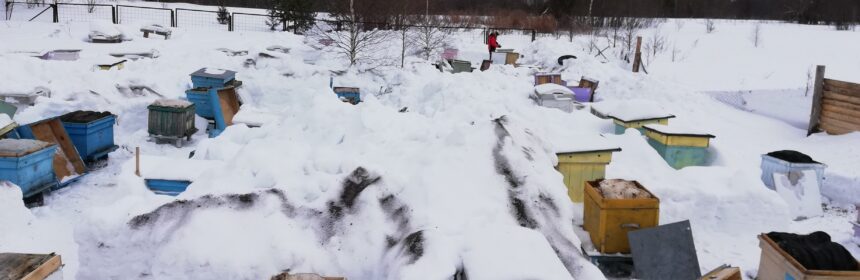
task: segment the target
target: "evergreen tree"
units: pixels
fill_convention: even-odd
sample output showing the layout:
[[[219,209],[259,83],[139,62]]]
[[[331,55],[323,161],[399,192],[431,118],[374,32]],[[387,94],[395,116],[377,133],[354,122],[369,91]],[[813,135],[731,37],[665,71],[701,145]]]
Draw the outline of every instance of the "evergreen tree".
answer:
[[[281,18],[281,14],[277,9],[276,5],[272,5],[267,11],[266,25],[270,28],[271,31],[275,31],[278,25],[282,24]]]
[[[218,11],[217,14],[217,21],[221,24],[228,24],[230,20],[230,16],[228,11],[223,1],[221,1],[219,5]]]
[[[276,0],[275,8],[280,15],[280,20],[283,22],[292,23],[290,25],[295,33],[301,33],[311,28],[315,22],[315,12],[313,12],[313,8],[314,4],[313,0]]]

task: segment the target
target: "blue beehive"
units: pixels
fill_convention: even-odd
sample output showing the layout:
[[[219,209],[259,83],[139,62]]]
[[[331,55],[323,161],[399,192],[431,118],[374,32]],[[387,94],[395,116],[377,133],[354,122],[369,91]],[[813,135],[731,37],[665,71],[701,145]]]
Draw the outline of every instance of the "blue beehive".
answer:
[[[87,168],[85,164],[61,122],[59,118],[51,118],[17,127],[14,132],[14,138],[38,140],[51,143],[57,145],[56,154],[53,158],[54,175],[59,183],[58,187],[64,187],[79,179],[83,176],[87,174]]]
[[[354,105],[360,103],[361,101],[359,88],[351,87],[334,87],[333,89],[339,98],[345,102],[348,102]]]
[[[221,69],[209,68],[201,68],[190,75],[194,88],[219,88],[224,87],[235,80],[235,71]]]
[[[181,193],[184,192],[191,183],[190,181],[178,180],[152,179],[145,179],[145,183],[148,188],[155,193],[163,195],[176,196]]]
[[[2,139],[0,142],[0,180],[6,180],[18,185],[21,189],[25,198],[38,194],[45,190],[55,186],[56,182],[52,164],[57,145],[42,141],[25,139]]]
[[[824,177],[824,173],[826,165],[815,161],[810,157],[797,151],[778,151],[763,155],[762,154],[761,171],[762,171],[761,178],[764,183],[769,189],[774,190],[775,186],[773,178],[773,173],[782,173],[797,172],[807,170],[814,170],[817,176],[817,180],[820,186],[823,185]]]
[[[70,138],[84,161],[91,163],[106,158],[108,154],[118,148],[114,143],[114,138],[113,127],[116,121],[116,117],[109,112],[77,111],[64,115],[60,118]]]
[[[186,90],[186,98],[190,101],[195,104],[195,113],[202,117],[210,120],[214,120],[215,116],[213,109],[212,95],[217,96],[217,89],[213,88],[197,88],[193,89]]]

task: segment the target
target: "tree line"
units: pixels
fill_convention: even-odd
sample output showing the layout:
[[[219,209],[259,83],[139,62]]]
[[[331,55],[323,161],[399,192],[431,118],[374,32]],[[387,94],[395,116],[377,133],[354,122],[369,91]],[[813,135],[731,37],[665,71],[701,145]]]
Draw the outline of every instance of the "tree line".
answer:
[[[533,28],[528,24],[548,24],[544,22],[550,19],[554,22],[543,28],[563,28],[568,27],[585,17],[605,18],[612,17],[689,18],[780,20],[805,24],[827,24],[856,23],[860,22],[860,1],[856,0],[396,0],[352,0],[356,16],[362,21],[383,23],[396,25],[409,16],[425,14],[448,16],[455,21],[475,21],[486,25],[514,24],[520,26],[504,26],[508,27]],[[314,12],[343,13],[349,6],[351,0],[167,0],[161,2],[187,2],[206,5],[220,5],[271,9],[275,7],[299,7]],[[496,22],[487,18],[502,18]]]

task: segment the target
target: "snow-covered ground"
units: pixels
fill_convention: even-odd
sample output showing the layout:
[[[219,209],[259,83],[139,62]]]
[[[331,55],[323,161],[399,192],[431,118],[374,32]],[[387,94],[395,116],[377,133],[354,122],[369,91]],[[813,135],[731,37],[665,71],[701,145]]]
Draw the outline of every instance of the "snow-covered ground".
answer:
[[[111,154],[109,165],[46,197],[46,206],[27,210],[20,201],[20,191],[9,185],[0,186],[0,251],[57,252],[63,256],[66,279],[264,279],[285,270],[347,276],[351,279],[448,279],[459,273],[477,279],[601,279],[599,271],[578,254],[580,241],[572,230],[582,224],[582,205],[570,203],[560,174],[554,170],[557,150],[604,133],[606,141],[622,148],[607,169],[607,177],[638,180],[660,198],[660,224],[691,220],[702,272],[725,263],[740,266],[748,277],[756,273],[760,251],[755,235],[771,231],[809,232],[822,229],[860,258],[860,248],[851,241],[849,221],[856,217],[852,204],[860,201],[860,133],[837,136],[818,134],[806,138],[804,116],[808,115],[809,97],[803,94],[807,72],[815,63],[828,65],[828,76],[859,83],[860,56],[855,55],[859,33],[777,23],[762,24],[763,44],[756,48],[747,38],[753,22],[718,22],[716,31],[708,35],[699,21],[664,22],[659,31],[681,49],[683,59],[672,63],[667,50],[648,65],[650,74],[630,74],[629,65],[615,58],[601,59],[587,52],[588,37],[529,40],[528,36],[500,36],[502,45],[522,52],[524,62],[548,71],[559,71],[571,84],[584,75],[600,81],[597,98],[601,102],[626,102],[629,109],[649,105],[678,116],[670,122],[713,133],[711,166],[673,170],[634,129],[614,136],[611,121],[594,117],[587,109],[570,113],[538,107],[529,99],[535,68],[496,66],[485,72],[451,74],[438,72],[429,63],[411,55],[399,69],[400,40],[389,40],[379,60],[348,69],[338,55],[311,47],[315,40],[287,33],[234,32],[175,30],[171,39],[143,38],[135,25],[116,26],[133,40],[117,44],[85,43],[90,23],[0,22],[0,93],[28,92],[42,86],[53,93],[15,115],[17,123],[27,123],[78,109],[108,110],[118,115],[115,138],[121,149]],[[211,140],[201,130],[184,149],[147,141],[147,106],[160,96],[126,90],[131,85],[146,85],[167,98],[181,98],[190,86],[189,74],[203,67],[237,70],[245,103],[241,109],[277,116],[258,129],[236,124]],[[787,204],[759,180],[760,154],[783,149],[797,149],[828,165],[823,192],[828,204],[824,216],[794,222]],[[201,172],[189,189],[176,198],[152,194],[134,173],[133,150],[137,146],[144,155],[201,160],[218,163]],[[457,33],[449,40],[462,57],[477,63],[488,55],[479,34]],[[108,53],[155,51],[160,57],[127,62],[123,70],[97,71],[91,66],[111,58]],[[82,48],[80,61],[44,61],[20,52]],[[360,86],[364,102],[356,107],[339,101],[328,86],[333,76],[335,86]],[[273,44],[290,48],[267,59],[257,55]],[[580,58],[563,68],[554,61],[562,54],[575,54]],[[218,49],[247,50],[247,55],[229,56]],[[393,59],[398,62],[383,67],[372,63]],[[247,58],[256,60],[255,66],[245,67]],[[198,117],[198,129],[206,126]],[[646,37],[656,29],[643,30]]]

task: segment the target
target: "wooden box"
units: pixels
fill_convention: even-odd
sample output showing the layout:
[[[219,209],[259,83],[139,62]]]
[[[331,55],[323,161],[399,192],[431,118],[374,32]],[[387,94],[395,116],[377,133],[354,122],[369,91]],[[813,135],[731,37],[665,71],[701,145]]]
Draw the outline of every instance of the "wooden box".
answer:
[[[584,217],[584,228],[588,231],[595,248],[602,253],[630,253],[630,247],[627,233],[635,230],[657,226],[659,222],[659,199],[637,182],[633,181],[639,188],[651,194],[652,198],[644,199],[605,199],[597,188],[602,180],[588,181],[585,186]]]
[[[568,190],[568,194],[572,202],[583,203],[584,195],[583,189],[587,181],[604,179],[606,166],[611,162],[613,152],[617,152],[622,149],[611,149],[609,150],[597,150],[562,153],[557,154],[559,161],[556,169],[562,173],[564,177],[564,182]]]
[[[623,119],[613,116],[609,116],[612,117],[615,125],[615,133],[619,135],[624,133],[628,128],[634,128],[638,130],[644,134],[644,126],[650,124],[655,124],[668,125],[670,118],[674,118],[674,116],[668,116],[651,118],[643,119]]]
[[[838,271],[808,270],[787,253],[765,234],[758,235],[760,242],[760,247],[762,251],[760,259],[760,263],[757,278],[759,280],[786,280],[790,279],[797,280],[837,280],[860,279],[860,271]]]

